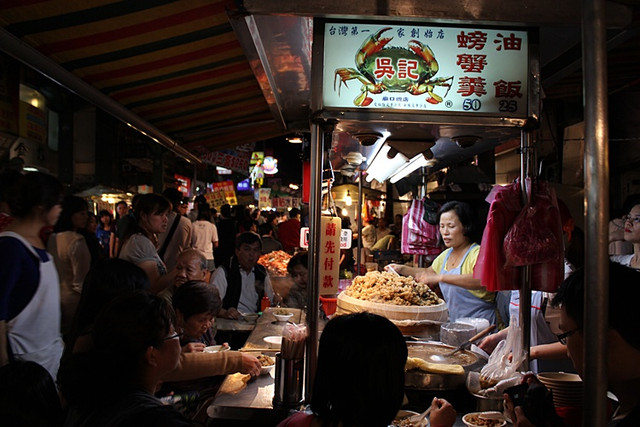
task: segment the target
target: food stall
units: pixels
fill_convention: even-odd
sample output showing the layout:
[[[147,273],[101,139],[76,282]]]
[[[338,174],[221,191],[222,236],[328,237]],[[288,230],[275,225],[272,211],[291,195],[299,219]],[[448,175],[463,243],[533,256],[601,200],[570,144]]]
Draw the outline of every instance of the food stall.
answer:
[[[525,54],[525,76],[517,78],[526,88],[520,95],[528,95],[525,99],[506,99],[502,106],[506,111],[481,111],[486,104],[479,105],[472,100],[455,112],[446,101],[460,86],[453,89],[447,79],[455,74],[441,66],[433,68],[433,61],[420,57],[419,67],[423,77],[428,74],[425,87],[417,88],[405,82],[397,81],[393,91],[387,89],[385,104],[375,104],[375,97],[382,92],[378,80],[370,77],[377,65],[387,66],[386,57],[372,54],[371,43],[364,43],[359,25],[361,21],[344,21],[328,19],[313,21],[313,48],[312,87],[324,91],[312,95],[311,161],[312,173],[310,211],[310,283],[318,283],[320,270],[317,261],[321,253],[320,244],[322,185],[321,172],[328,149],[324,143],[335,132],[347,132],[361,143],[367,158],[375,158],[379,152],[389,159],[397,157],[402,151],[401,146],[420,146],[422,154],[428,150],[437,157],[438,148],[453,142],[469,153],[485,151],[498,143],[501,137],[519,138],[522,152],[522,177],[531,176],[533,161],[533,132],[538,118],[539,72],[536,56],[535,32],[524,31],[520,28],[506,27],[494,28],[493,37],[504,28],[508,38],[517,33],[534,34]],[[387,28],[406,31],[415,27],[430,27],[421,21],[419,26],[415,20],[406,24],[406,29],[395,20],[391,23],[378,21],[364,23],[376,28],[366,28],[375,48],[391,33],[381,31]],[[329,36],[361,35],[354,49],[349,43],[337,43],[349,47],[352,51],[339,56],[341,63],[331,65],[325,64],[327,50],[325,44],[336,50],[329,37]],[[606,172],[601,169],[604,148],[596,143],[595,132],[593,138],[597,151],[588,152],[591,166],[597,168],[598,181],[592,186],[594,194],[586,200],[606,200],[594,196],[607,190]],[[387,104],[404,103],[410,90],[421,94],[422,101],[429,113],[425,114],[418,108],[414,111],[395,110]],[[307,391],[315,371],[317,344],[316,340],[309,340],[307,352]],[[402,46],[406,51],[396,51],[389,60],[415,61],[413,54],[419,55],[414,49],[408,50],[406,44]],[[603,218],[607,211],[595,213],[596,205],[590,204],[597,222],[592,230],[594,235],[604,235]],[[267,27],[274,24],[264,17],[251,17],[244,19],[246,27],[256,28],[260,22]],[[340,83],[341,94],[338,104],[326,104],[324,95],[333,95],[336,78]],[[268,7],[246,2],[247,12],[270,13]],[[318,291],[317,287],[309,299],[309,309],[313,312],[317,311]],[[486,29],[484,22],[476,26],[458,26],[457,30],[474,32]],[[605,95],[599,92],[600,98],[591,98],[599,113]],[[316,336],[317,330],[314,320],[309,318],[311,337]],[[399,158],[406,164],[416,156],[408,152]],[[597,264],[597,277],[603,279],[606,268]],[[598,69],[595,61],[586,63],[589,70]],[[521,306],[525,319],[530,310],[526,305]],[[602,391],[592,384],[594,398]],[[436,18],[434,26],[449,27]],[[491,135],[495,138],[472,138],[480,134]],[[265,52],[258,51],[256,56],[265,61]],[[439,64],[443,59],[440,53],[433,51]],[[602,292],[607,280],[601,280],[599,286]],[[587,121],[601,117],[594,112]],[[393,99],[398,94],[391,92],[401,92],[400,101]],[[602,321],[602,313],[599,309],[596,318]],[[596,87],[593,79],[585,86]],[[602,21],[592,21],[596,27],[602,25]],[[598,372],[602,372],[602,365],[596,362]],[[418,45],[414,45],[421,53],[426,51]],[[607,259],[601,251],[598,259]],[[498,101],[493,107],[502,108]],[[304,27],[311,32],[311,24]],[[604,14],[601,10],[598,17],[602,18]],[[459,16],[455,23],[464,19]],[[355,54],[356,62],[350,60]],[[350,92],[344,87],[347,82]],[[274,79],[278,85],[278,75]]]

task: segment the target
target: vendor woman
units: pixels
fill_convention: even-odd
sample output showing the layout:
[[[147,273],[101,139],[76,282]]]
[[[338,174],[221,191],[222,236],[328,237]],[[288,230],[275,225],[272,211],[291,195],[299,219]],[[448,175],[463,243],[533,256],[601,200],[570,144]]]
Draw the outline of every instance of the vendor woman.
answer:
[[[443,296],[448,307],[450,322],[465,317],[485,318],[492,324],[496,324],[496,312],[495,293],[487,291],[478,279],[473,278],[473,271],[479,252],[480,246],[472,240],[474,235],[473,214],[471,208],[466,202],[451,201],[443,205],[438,212],[439,229],[443,243],[447,249],[438,256],[428,268],[415,268],[391,263],[390,267],[400,274],[413,276],[416,281],[426,283],[433,287],[439,284]]]

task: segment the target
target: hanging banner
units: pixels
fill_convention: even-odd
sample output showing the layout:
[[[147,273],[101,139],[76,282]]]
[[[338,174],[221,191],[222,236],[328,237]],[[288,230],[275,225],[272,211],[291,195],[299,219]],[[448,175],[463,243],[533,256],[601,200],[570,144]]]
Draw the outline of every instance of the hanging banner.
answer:
[[[394,25],[336,22],[326,22],[324,31],[323,96],[323,107],[369,109],[434,111],[517,117],[526,117],[528,105],[528,32],[508,29],[466,28],[439,25],[422,26],[412,24]]]
[[[350,249],[352,242],[352,230],[348,229],[341,229],[340,238],[340,249]],[[302,227],[300,233],[300,237],[299,246],[304,249],[307,249],[309,244],[309,227]]]
[[[205,196],[210,203],[212,205],[217,209],[224,204],[236,205],[238,204],[234,185],[233,181],[229,180],[226,181],[213,183],[213,191]]]
[[[322,216],[321,221],[320,256],[319,261],[320,278],[319,285],[319,295],[336,294],[338,290],[340,255],[340,247],[341,219],[336,217],[328,217]]]
[[[258,194],[258,208],[262,210],[263,209],[271,209],[272,206],[270,197],[271,189],[269,188],[261,188],[257,190]]]
[[[210,152],[199,157],[205,163],[225,168],[244,175],[247,175],[254,145],[253,143],[238,146],[233,150],[226,150]]]

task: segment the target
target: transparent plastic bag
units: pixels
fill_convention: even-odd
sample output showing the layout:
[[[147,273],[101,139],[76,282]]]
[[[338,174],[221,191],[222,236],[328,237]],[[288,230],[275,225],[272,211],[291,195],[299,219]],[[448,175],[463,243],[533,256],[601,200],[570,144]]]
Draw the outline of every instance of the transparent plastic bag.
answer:
[[[516,316],[511,316],[510,326],[508,332],[506,340],[500,341],[491,355],[486,365],[482,369],[480,375],[480,380],[482,388],[487,388],[495,386],[500,381],[514,377],[517,372],[519,367],[525,359],[526,355],[522,345],[522,328],[517,323]]]

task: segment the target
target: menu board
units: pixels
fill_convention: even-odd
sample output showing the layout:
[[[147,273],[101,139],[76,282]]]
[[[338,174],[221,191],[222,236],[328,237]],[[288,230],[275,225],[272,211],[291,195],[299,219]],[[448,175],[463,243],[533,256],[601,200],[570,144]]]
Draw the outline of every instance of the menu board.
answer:
[[[396,25],[337,22],[326,22],[324,31],[323,94],[323,107],[331,108],[402,110],[463,113],[512,117],[526,117],[528,106],[528,32],[508,29],[465,28],[440,25],[421,26],[412,24]]]

